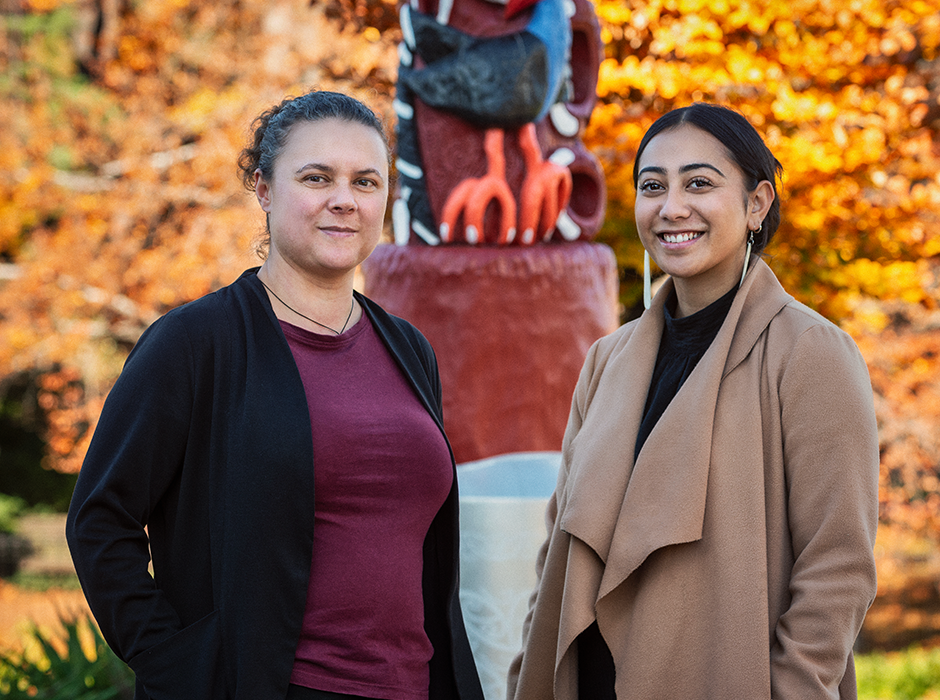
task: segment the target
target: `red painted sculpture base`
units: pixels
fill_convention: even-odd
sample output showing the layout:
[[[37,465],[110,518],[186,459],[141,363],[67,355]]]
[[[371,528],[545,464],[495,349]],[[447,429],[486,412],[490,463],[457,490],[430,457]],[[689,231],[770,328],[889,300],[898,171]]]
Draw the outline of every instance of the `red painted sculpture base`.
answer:
[[[616,258],[609,246],[580,242],[520,247],[437,247],[380,245],[363,265],[364,293],[393,314],[405,318],[421,330],[434,347],[438,359],[444,396],[445,427],[458,463],[510,452],[560,450],[573,390],[587,352],[594,341],[618,327]]]

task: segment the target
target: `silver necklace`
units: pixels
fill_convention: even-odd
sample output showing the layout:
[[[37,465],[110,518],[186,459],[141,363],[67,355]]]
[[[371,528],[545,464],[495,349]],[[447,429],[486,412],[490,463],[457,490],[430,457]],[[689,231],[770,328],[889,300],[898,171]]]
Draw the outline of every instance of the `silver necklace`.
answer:
[[[266,284],[259,277],[258,279],[268,292],[284,306],[297,315],[311,322],[332,332],[336,335],[342,334],[345,330],[351,317],[354,307],[355,299],[353,298],[347,318],[342,328],[338,331],[296,310],[285,302]]]

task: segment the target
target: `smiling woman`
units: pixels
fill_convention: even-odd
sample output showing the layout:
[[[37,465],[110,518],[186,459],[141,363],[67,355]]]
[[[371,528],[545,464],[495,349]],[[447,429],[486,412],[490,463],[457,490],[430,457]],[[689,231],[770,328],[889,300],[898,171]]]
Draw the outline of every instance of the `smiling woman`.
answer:
[[[697,104],[661,116],[642,140],[635,165],[637,229],[645,249],[670,276],[642,316],[597,342],[588,354],[572,403],[558,484],[548,507],[549,535],[539,555],[539,583],[525,626],[524,646],[510,670],[508,700],[646,700],[756,698],[783,700],[856,697],[852,646],[876,590],[873,549],[878,510],[878,440],[871,388],[864,360],[848,335],[788,295],[759,255],[780,222],[775,180],[780,165],[742,115],[715,105]]]
[[[240,156],[241,177],[266,213],[269,238],[262,267],[247,271],[231,285],[163,316],[140,338],[106,404],[80,474],[70,509],[67,532],[75,565],[91,608],[108,643],[136,672],[138,700],[192,697],[213,700],[359,698],[390,700],[483,700],[459,605],[456,467],[442,423],[440,383],[434,351],[418,330],[353,290],[353,272],[378,244],[387,198],[389,153],[382,126],[366,105],[339,93],[314,92],[284,101],[256,119],[253,142]]]
[[[380,239],[388,191],[387,149],[379,132],[368,126],[335,118],[297,124],[291,131],[272,172],[266,178],[259,167],[255,171],[254,189],[261,207],[267,214],[270,245],[267,258],[258,275],[268,288],[291,289],[292,306],[283,301],[276,308],[279,318],[298,322],[298,316],[308,322],[310,317],[325,319],[319,326],[338,325],[355,310],[359,313],[352,296],[353,275],[356,267],[372,252]],[[354,324],[358,318],[348,318]]]
[[[677,318],[687,316],[706,307],[731,289],[734,281],[742,279],[750,252],[760,253],[771,237],[779,220],[775,178],[780,165],[766,149],[755,148],[756,132],[744,130],[728,145],[692,120],[678,121],[682,113],[678,110],[661,119],[644,137],[635,162],[634,179],[638,194],[635,209],[639,235],[646,251],[663,271],[673,277],[677,298]],[[699,119],[713,128],[715,123],[707,109],[700,109]],[[753,162],[744,156],[749,152],[765,156]],[[755,234],[762,234],[758,248],[753,251]],[[774,204],[776,216],[764,226]]]

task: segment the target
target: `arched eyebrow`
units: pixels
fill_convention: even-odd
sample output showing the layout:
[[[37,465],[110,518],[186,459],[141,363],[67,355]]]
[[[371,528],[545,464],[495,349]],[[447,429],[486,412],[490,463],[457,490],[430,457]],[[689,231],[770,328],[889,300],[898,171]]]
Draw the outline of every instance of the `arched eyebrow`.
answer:
[[[333,168],[327,165],[313,162],[311,162],[303,165],[296,170],[296,174],[300,174],[308,170],[317,170],[329,173],[333,173]]]
[[[328,165],[312,162],[304,165],[296,170],[297,175],[309,170],[321,171],[331,175],[334,173],[334,168]],[[367,168],[354,173],[358,177],[372,175],[382,179],[382,174],[377,168]]]
[[[684,174],[688,172],[704,168],[712,170],[723,177],[725,177],[724,173],[714,166],[708,163],[692,163],[681,166],[679,170],[680,174]],[[638,174],[641,175],[647,172],[652,172],[661,175],[665,175],[667,171],[663,168],[658,166],[647,166],[642,168]]]
[[[712,170],[717,173],[723,177],[725,177],[723,172],[716,167],[708,163],[692,163],[681,167],[680,169],[680,173],[686,173],[695,170],[704,168]]]

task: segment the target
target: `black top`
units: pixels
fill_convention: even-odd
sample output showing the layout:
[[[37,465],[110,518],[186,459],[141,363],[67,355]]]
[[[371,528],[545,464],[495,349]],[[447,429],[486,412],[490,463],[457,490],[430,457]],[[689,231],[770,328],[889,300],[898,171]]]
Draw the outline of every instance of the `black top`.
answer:
[[[254,269],[232,284],[163,316],[142,335],[109,395],[75,487],[66,529],[75,567],[99,626],[110,647],[136,671],[136,699],[249,700],[286,697],[306,602],[313,542],[315,465],[310,417],[303,384],[278,320]],[[458,497],[455,477],[450,494],[431,525],[424,546],[423,590],[426,631],[435,651],[430,666],[430,700],[483,700],[460,610],[458,594]],[[418,330],[357,293],[356,298],[420,401],[443,433],[440,384],[434,352]]]
[[[677,302],[674,290],[664,305],[665,324],[660,346],[635,447],[634,462],[654,426],[713,341],[729,311],[738,288],[734,286],[728,293],[705,308],[689,316],[677,319],[673,315]],[[614,682],[615,672],[613,659],[595,621],[578,637],[579,699],[615,700]]]
[[[702,310],[682,318],[672,318],[677,301],[674,290],[664,306],[665,324],[656,363],[650,384],[644,414],[637,437],[634,458],[635,462],[644,443],[658,420],[705,353],[717,334],[731,306],[738,288],[736,285],[726,294]]]

